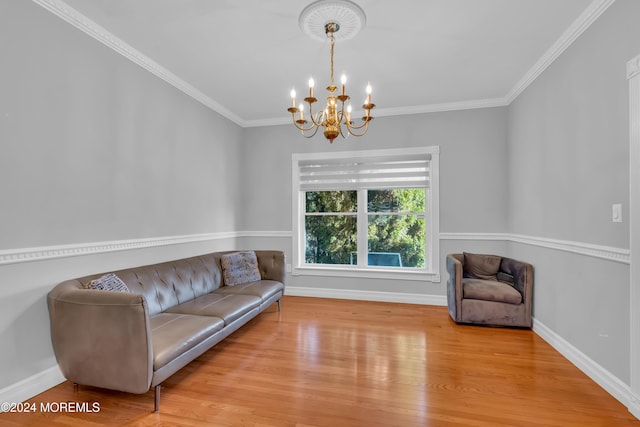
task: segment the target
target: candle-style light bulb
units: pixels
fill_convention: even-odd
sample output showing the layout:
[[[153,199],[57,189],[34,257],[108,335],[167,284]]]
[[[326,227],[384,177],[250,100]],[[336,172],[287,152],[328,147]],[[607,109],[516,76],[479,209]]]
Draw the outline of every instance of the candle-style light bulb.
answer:
[[[347,107],[347,113],[346,120],[347,124],[350,124],[350,118],[352,110],[352,107],[350,103]]]
[[[290,93],[290,94],[292,101],[292,107],[295,108],[295,103],[296,93],[295,89],[292,89]]]
[[[370,84],[368,82],[368,84],[366,88],[367,97],[366,104],[370,104],[371,102],[370,98],[371,98],[372,89]]]
[[[313,79],[314,78],[310,78],[308,83],[309,83],[310,97],[313,97],[313,88],[315,83]]]
[[[304,109],[304,105],[301,103],[300,103],[298,108],[300,112],[300,120],[302,120],[304,119],[304,115],[303,113]]]
[[[347,79],[345,74],[342,74],[341,76],[342,94],[344,97],[345,93],[345,87]]]

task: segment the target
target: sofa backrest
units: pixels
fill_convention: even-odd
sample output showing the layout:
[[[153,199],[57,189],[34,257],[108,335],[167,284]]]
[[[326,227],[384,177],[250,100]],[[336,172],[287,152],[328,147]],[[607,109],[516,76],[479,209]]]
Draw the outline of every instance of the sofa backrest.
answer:
[[[224,286],[221,264],[222,255],[236,251],[225,251],[212,253],[183,259],[113,271],[126,285],[132,293],[143,295],[147,304],[149,315],[158,314],[172,307],[211,292],[218,288]],[[285,275],[284,253],[280,251],[261,250],[255,251],[258,259],[258,265],[262,279],[275,280],[284,283]],[[72,288],[83,288],[86,284],[106,273],[101,273],[70,280],[62,283],[63,287]]]
[[[114,272],[126,285],[132,293],[140,294],[145,297],[150,315],[158,314],[172,307],[213,291],[223,285],[221,271],[214,253],[199,256],[120,270]],[[85,285],[103,274],[97,274],[76,279],[80,284]]]

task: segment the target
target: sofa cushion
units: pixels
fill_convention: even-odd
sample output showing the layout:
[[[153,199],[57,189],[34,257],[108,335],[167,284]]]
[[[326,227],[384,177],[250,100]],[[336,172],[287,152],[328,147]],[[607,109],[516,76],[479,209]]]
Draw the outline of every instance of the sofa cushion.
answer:
[[[462,278],[463,296],[464,299],[473,299],[508,303],[513,304],[520,304],[522,301],[522,295],[513,287],[506,283],[496,281],[471,278]]]
[[[463,270],[467,276],[479,279],[490,280],[496,280],[496,276],[500,267],[502,257],[494,255],[475,254],[464,252],[464,257]]]
[[[210,293],[199,297],[194,300],[184,303],[167,310],[167,313],[177,313],[207,316],[214,316],[223,319],[226,326],[259,306],[261,302],[260,298],[249,295],[236,295],[230,294],[226,295],[214,293]]]
[[[223,255],[221,258],[221,263],[224,281],[226,286],[233,286],[239,284],[257,281],[261,279],[260,273],[258,267],[257,257],[254,251],[243,251]]]
[[[113,273],[109,273],[91,281],[84,286],[88,289],[93,289],[110,291],[123,292],[130,292],[129,288],[126,285],[117,275]]]
[[[263,302],[277,294],[279,292],[283,292],[285,286],[280,282],[269,280],[260,280],[260,281],[242,284],[229,287],[223,287],[213,292],[217,294],[226,294],[249,295],[259,297]]]
[[[216,317],[179,314],[175,313],[161,313],[150,318],[153,350],[153,369],[156,371],[179,356],[202,342],[223,328],[224,324],[223,320]]]

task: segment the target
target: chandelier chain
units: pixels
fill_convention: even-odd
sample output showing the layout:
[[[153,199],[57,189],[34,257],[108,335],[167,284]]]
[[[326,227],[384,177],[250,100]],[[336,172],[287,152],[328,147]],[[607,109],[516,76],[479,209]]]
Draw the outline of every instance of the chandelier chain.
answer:
[[[330,83],[333,87],[334,83],[334,45],[335,39],[332,31],[329,33],[330,41]]]

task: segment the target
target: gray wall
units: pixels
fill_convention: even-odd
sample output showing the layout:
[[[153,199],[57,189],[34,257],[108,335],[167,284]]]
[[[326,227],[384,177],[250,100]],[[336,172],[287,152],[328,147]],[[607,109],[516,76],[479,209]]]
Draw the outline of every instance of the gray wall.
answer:
[[[372,123],[369,133],[360,138],[336,139],[332,145],[320,135],[308,140],[304,138],[290,125],[246,129],[243,142],[244,175],[242,204],[245,208],[240,227],[246,231],[272,231],[291,232],[292,225],[291,186],[291,158],[293,153],[347,151],[439,145],[440,149],[440,231],[446,233],[501,233],[507,231],[507,194],[508,190],[507,143],[507,107],[498,107],[438,113],[376,118]],[[386,280],[322,278],[305,276],[290,277],[290,285],[315,288],[330,288],[438,295],[445,295],[444,283],[404,282],[395,283],[392,289]],[[291,238],[244,238],[243,243],[246,247],[259,246],[275,246],[291,252]],[[441,274],[444,278],[444,258],[446,253],[460,250],[464,247],[461,241],[443,241],[441,248]],[[497,244],[495,251],[503,253],[505,245]]]
[[[247,208],[240,224],[243,230],[291,230],[291,158],[293,153],[326,152],[429,146],[440,145],[440,226],[442,232],[505,232],[507,228],[507,129],[507,107],[498,107],[437,113],[375,118],[371,123],[370,130],[364,137],[337,138],[332,145],[320,135],[310,139],[304,139],[292,125],[288,125],[245,129],[243,142],[244,180],[243,206]]]
[[[640,53],[640,28],[637,24],[640,13],[640,2],[633,0],[618,0],[524,92],[509,106],[509,231],[513,233],[629,249],[629,180],[628,85],[626,77],[626,62]],[[629,266],[618,262],[513,243],[509,249],[513,256],[531,260],[536,269],[534,317],[623,381],[629,384]],[[612,223],[611,203],[623,203],[623,223]]]
[[[305,140],[289,126],[241,129],[31,2],[3,1],[0,13],[0,147],[1,208],[0,213],[0,251],[28,247],[200,233],[249,231],[247,237],[0,266],[0,389],[56,365],[50,346],[45,295],[57,282],[70,277],[234,247],[277,248],[291,251],[291,154],[295,152],[350,150],[439,145],[441,149],[440,227],[441,233],[511,233],[624,248],[628,248],[628,142],[626,62],[640,52],[640,29],[632,20],[640,14],[640,1],[618,0],[509,107],[404,116],[375,118],[369,135],[329,144],[320,138]],[[533,262],[536,268],[535,318],[622,380],[629,383],[629,286],[628,265],[536,246],[504,242],[447,239],[440,242],[442,283],[396,282],[391,290],[387,281],[296,277],[289,284],[299,286],[444,295],[444,255],[463,250],[507,254]],[[615,202],[623,202],[625,223],[611,224],[611,206]]]
[[[3,1],[0,7],[0,139],[0,250],[34,247],[230,231],[237,229],[236,219],[239,215],[238,144],[242,136],[242,129],[30,1]],[[0,266],[0,389],[55,365],[51,349],[45,295],[58,281],[86,274],[205,252],[218,246],[235,247],[234,241],[218,241]]]

